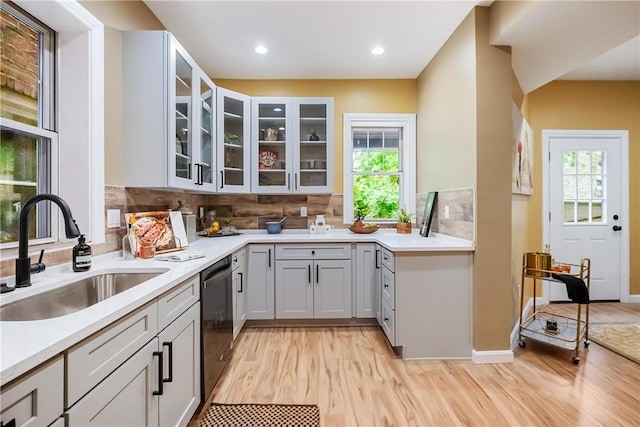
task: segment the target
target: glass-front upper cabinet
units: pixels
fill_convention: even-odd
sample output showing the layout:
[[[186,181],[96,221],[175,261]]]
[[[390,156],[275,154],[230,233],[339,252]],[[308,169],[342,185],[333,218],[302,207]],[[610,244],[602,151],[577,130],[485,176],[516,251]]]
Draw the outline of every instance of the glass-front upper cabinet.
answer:
[[[249,96],[222,88],[217,88],[218,144],[217,154],[218,176],[217,191],[225,193],[248,193],[250,189],[250,110],[251,100]]]
[[[199,84],[199,114],[197,118],[199,133],[198,156],[194,160],[194,176],[195,184],[200,186],[204,189],[214,191],[216,190],[215,179],[216,181],[216,134],[215,130],[216,118],[216,89],[214,83],[200,71]]]
[[[332,158],[333,120],[333,98],[253,98],[252,103],[253,122],[252,177],[252,191],[258,193],[276,194],[293,193],[331,193],[333,178]]]
[[[192,180],[193,147],[192,134],[193,115],[192,110],[193,76],[194,72],[192,67],[177,48],[175,54],[174,74],[175,82],[175,137],[176,139],[174,161],[174,173],[176,178],[181,178],[187,180]]]
[[[168,31],[124,31],[123,36],[122,63],[123,97],[122,107],[123,129],[123,164],[121,173],[123,185],[133,187],[203,190],[202,182],[208,177],[215,179],[206,169],[214,167],[213,156],[215,138],[206,133],[213,131],[214,121],[204,116],[212,114],[213,99],[215,86],[206,78],[189,54]]]

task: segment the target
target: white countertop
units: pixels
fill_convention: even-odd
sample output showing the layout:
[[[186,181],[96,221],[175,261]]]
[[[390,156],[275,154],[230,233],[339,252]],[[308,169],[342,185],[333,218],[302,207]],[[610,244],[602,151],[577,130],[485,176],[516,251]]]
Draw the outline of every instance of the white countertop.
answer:
[[[285,230],[280,234],[268,234],[263,231],[247,231],[240,235],[215,238],[201,237],[189,245],[188,250],[204,252],[207,257],[184,262],[172,262],[138,259],[130,261],[123,261],[116,252],[93,258],[91,271],[74,274],[69,263],[49,268],[43,273],[31,275],[32,286],[0,295],[0,306],[101,272],[120,270],[134,271],[167,269],[163,274],[78,312],[51,319],[26,321],[0,321],[0,384],[5,384],[63,351],[113,322],[171,289],[215,262],[250,243],[297,243],[370,242],[378,243],[394,252],[471,251],[475,249],[474,242],[442,236],[424,238],[415,232],[410,235],[399,234],[393,229],[383,229],[371,234],[354,234],[347,230],[338,229],[325,234],[311,235],[305,230]],[[13,287],[14,277],[5,280]]]

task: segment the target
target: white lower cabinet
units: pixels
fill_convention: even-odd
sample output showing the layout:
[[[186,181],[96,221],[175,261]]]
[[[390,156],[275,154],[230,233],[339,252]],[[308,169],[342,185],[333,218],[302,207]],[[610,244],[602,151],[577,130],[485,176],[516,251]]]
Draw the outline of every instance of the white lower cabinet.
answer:
[[[60,355],[7,385],[2,387],[0,394],[0,425],[18,427],[25,426],[48,426],[61,416],[64,410],[63,400],[64,390],[64,358]]]
[[[351,259],[330,259],[334,257],[350,257],[350,245],[319,245],[315,246],[295,245],[278,245],[276,249],[277,254],[275,280],[275,306],[276,318],[280,319],[341,318],[350,318],[352,313]]]
[[[246,270],[245,249],[243,249],[234,253],[232,257],[232,294],[233,316],[233,338],[235,341],[246,321],[247,316],[246,315],[247,295],[246,288]]]
[[[114,426],[149,427],[158,426],[159,408],[159,400],[155,393],[159,393],[160,381],[160,362],[158,348],[158,339],[154,338],[78,402],[67,413],[69,426],[95,427]]]
[[[74,394],[81,394],[79,400],[69,397],[67,410],[68,426],[186,426],[200,403],[200,314],[199,287],[195,286],[198,275],[160,296],[156,300],[85,340],[67,351],[67,391],[75,390]],[[158,323],[167,324],[166,329],[158,328]]]
[[[273,244],[253,244],[249,245],[248,254],[247,284],[246,289],[247,294],[246,307],[246,319],[274,319],[275,314],[274,307],[275,253]]]
[[[374,243],[358,243],[356,247],[356,317],[361,318],[379,318],[379,281],[376,275],[379,271],[378,252]]]
[[[162,381],[164,385],[160,395],[159,416],[159,426],[186,426],[200,403],[200,303],[197,303],[159,334],[159,348],[163,355],[163,368]]]

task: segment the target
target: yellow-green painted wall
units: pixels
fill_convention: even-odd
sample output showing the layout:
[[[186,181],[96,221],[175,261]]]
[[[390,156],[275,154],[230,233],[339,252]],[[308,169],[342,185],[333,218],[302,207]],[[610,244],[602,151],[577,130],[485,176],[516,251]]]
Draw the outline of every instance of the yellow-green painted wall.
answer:
[[[541,248],[542,232],[542,158],[542,129],[607,130],[629,130],[629,183],[630,295],[640,294],[640,81],[554,81],[526,95],[529,107],[529,120],[534,132],[535,147],[534,170],[534,193],[530,201],[530,220],[531,250]]]
[[[252,96],[328,97],[334,97],[334,185],[333,194],[343,194],[343,114],[348,113],[416,113],[416,79],[326,80],[239,80],[217,79],[213,75],[212,79],[216,85]]]

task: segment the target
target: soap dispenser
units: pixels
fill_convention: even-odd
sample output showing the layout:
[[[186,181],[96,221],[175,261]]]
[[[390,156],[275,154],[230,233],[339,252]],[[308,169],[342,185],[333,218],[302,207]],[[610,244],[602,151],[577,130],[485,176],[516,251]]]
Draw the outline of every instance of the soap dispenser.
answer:
[[[78,239],[78,243],[73,249],[73,258],[72,262],[73,266],[73,271],[76,272],[88,271],[91,266],[91,248],[86,242],[85,235],[81,234]]]

